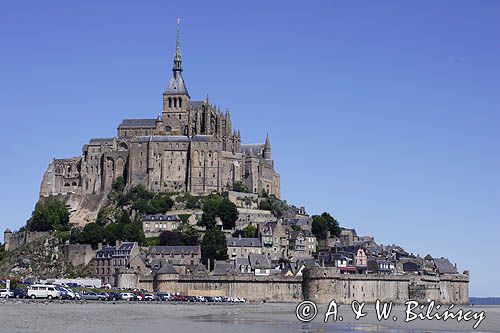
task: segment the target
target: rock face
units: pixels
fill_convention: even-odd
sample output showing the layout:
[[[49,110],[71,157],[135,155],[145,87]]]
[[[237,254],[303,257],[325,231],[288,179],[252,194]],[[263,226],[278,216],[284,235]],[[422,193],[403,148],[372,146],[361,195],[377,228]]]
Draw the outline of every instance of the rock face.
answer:
[[[88,276],[91,272],[84,266],[74,267],[68,260],[64,254],[63,245],[57,237],[53,236],[47,236],[47,237],[30,242],[7,254],[5,258],[0,265],[0,275],[21,278],[27,278],[31,277],[40,278],[55,278],[77,276]]]

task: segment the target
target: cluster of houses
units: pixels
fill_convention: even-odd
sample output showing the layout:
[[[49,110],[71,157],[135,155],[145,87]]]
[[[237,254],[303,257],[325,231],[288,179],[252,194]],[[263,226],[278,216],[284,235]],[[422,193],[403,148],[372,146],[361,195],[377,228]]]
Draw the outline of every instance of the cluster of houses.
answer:
[[[255,238],[233,237],[234,230],[226,230],[227,252],[228,259],[220,261],[209,261],[206,267],[201,262],[201,246],[159,246],[141,247],[135,242],[119,242],[114,246],[99,247],[90,261],[95,277],[100,279],[103,285],[115,285],[117,272],[121,269],[133,270],[140,275],[162,274],[211,275],[301,276],[303,269],[309,267],[336,267],[339,274],[426,275],[459,274],[455,266],[447,258],[435,258],[429,255],[422,258],[406,251],[398,245],[378,245],[372,236],[358,236],[354,229],[343,228],[340,237],[330,237],[325,240],[318,240],[311,231],[312,218],[308,216],[303,207],[291,207],[291,214],[281,219],[274,218],[267,220],[263,217],[271,212],[259,212],[254,219],[248,216],[248,210],[255,210],[253,197],[249,201],[232,193],[235,202],[246,205],[240,212],[239,229],[251,224],[257,228],[257,234]],[[171,213],[162,215],[148,215],[143,217],[143,228],[146,235],[158,235],[164,230],[175,231],[183,220],[177,215]],[[191,211],[191,223],[196,223],[198,211]]]

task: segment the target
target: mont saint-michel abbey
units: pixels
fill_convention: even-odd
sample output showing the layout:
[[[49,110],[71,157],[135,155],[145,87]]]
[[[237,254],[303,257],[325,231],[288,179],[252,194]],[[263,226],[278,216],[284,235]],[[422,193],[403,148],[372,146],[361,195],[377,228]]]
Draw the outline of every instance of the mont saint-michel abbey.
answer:
[[[112,138],[94,138],[82,147],[82,155],[78,157],[52,160],[44,175],[40,192],[41,196],[64,194],[91,194],[106,193],[110,191],[114,180],[121,176],[126,180],[127,186],[143,185],[150,190],[158,192],[188,192],[194,195],[205,195],[215,191],[223,191],[232,187],[235,182],[241,181],[254,193],[266,192],[280,197],[280,178],[274,169],[269,138],[262,144],[242,144],[240,132],[233,129],[229,112],[223,113],[207,99],[200,101],[192,100],[182,75],[182,65],[179,30],[178,31],[171,78],[163,94],[163,106],[161,114],[151,119],[124,119],[118,127],[117,136]]]

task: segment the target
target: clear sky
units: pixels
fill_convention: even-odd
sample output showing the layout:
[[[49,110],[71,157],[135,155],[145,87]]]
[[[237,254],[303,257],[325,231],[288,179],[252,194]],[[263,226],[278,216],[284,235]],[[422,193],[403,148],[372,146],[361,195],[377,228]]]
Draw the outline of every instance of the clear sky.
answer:
[[[471,296],[500,296],[500,261],[497,248],[500,231],[500,22],[499,1],[418,1],[233,1],[3,1],[0,5],[0,229],[21,227],[30,215],[37,198],[43,173],[52,158],[80,156],[82,146],[92,137],[113,137],[122,118],[154,118],[161,110],[162,93],[171,75],[177,17],[181,17],[184,76],[192,98],[202,100],[208,93],[212,102],[230,110],[234,127],[241,129],[243,143],[263,142],[269,132],[273,157],[281,177],[283,198],[297,205],[305,205],[309,213],[331,212],[345,227],[353,227],[362,235],[374,235],[379,244],[400,244],[409,252],[449,257],[462,270],[471,270]]]

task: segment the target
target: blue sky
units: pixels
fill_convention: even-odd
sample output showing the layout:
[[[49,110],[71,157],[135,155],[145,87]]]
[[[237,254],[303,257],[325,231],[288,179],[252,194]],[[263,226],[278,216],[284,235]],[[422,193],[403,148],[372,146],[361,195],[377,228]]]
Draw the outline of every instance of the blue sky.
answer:
[[[0,229],[21,227],[26,221],[36,201],[43,172],[52,158],[78,156],[89,138],[114,136],[121,118],[151,118],[161,112],[161,95],[170,77],[175,40],[176,18],[181,16],[184,77],[193,99],[203,99],[208,93],[212,102],[230,110],[234,126],[241,129],[243,143],[263,142],[269,131],[277,170],[281,175],[283,198],[296,205],[305,205],[311,214],[329,210],[345,227],[355,227],[360,235],[374,235],[379,243],[403,245],[409,252],[449,257],[462,270],[471,270],[471,296],[500,296],[498,242],[500,214],[500,65],[500,2],[490,1],[414,1],[356,1],[271,1],[240,2],[232,1],[105,1],[13,1],[0,3],[0,185]]]

